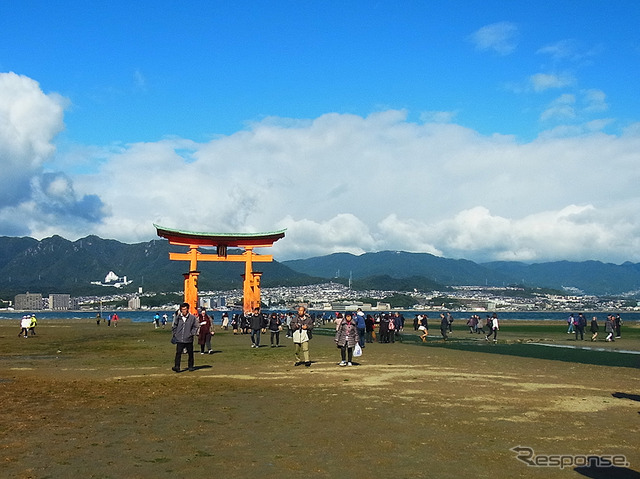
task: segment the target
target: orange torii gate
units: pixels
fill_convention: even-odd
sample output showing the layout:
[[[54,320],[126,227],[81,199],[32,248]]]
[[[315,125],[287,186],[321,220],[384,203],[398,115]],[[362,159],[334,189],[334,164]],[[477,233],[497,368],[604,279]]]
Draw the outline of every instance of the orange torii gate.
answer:
[[[262,273],[253,271],[253,262],[273,262],[273,255],[260,255],[253,252],[254,248],[265,247],[271,247],[275,241],[284,237],[286,230],[256,234],[242,233],[227,234],[194,232],[171,229],[154,224],[157,231],[158,236],[168,239],[171,245],[189,246],[188,253],[169,253],[170,260],[189,261],[189,272],[184,274],[184,301],[190,304],[191,312],[196,313],[198,302],[198,294],[197,283],[200,272],[197,268],[197,261],[241,261],[245,263],[245,273],[243,277],[243,312],[251,311],[256,307],[260,307],[261,302],[260,291],[260,280]],[[216,247],[216,254],[205,254],[199,251],[199,246],[208,247]],[[245,249],[242,254],[227,254],[228,247]]]

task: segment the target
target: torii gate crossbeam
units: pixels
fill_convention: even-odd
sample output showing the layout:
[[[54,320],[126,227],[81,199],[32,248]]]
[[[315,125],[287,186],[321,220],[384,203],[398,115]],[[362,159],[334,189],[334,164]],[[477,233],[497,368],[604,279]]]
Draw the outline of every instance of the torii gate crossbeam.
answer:
[[[259,255],[254,252],[254,248],[271,247],[275,241],[284,237],[286,229],[272,232],[251,234],[247,233],[205,233],[185,231],[167,228],[153,224],[157,231],[158,236],[168,239],[171,245],[189,246],[188,253],[169,252],[169,260],[184,261],[189,261],[189,272],[184,274],[184,294],[185,302],[189,303],[192,312],[196,311],[198,303],[197,279],[200,273],[197,269],[197,261],[236,261],[245,263],[245,273],[243,277],[243,308],[245,312],[250,311],[260,306],[260,280],[262,273],[253,271],[253,262],[269,262],[274,261],[272,255]],[[199,246],[216,247],[217,254],[205,254],[198,250]],[[245,249],[242,254],[227,255],[228,247]]]

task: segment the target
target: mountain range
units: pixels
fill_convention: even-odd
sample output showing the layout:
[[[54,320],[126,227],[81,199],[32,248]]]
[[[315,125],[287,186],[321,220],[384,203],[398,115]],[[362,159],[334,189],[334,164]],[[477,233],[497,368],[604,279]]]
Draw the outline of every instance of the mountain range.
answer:
[[[412,253],[396,251],[359,254],[339,253],[306,259],[254,264],[254,268],[263,271],[262,287],[315,284],[331,280],[345,283],[350,282],[355,289],[414,290],[443,290],[450,286],[461,285],[501,286],[512,285],[570,290],[602,296],[629,294],[637,296],[640,286],[640,264],[629,262],[619,265],[596,261],[574,262],[565,261],[530,264],[515,262],[476,263],[468,260],[442,258],[426,253]],[[169,261],[169,251],[187,251],[177,246],[170,246],[164,238],[132,245],[92,235],[72,242],[56,235],[39,241],[28,237],[6,237],[0,237],[0,298],[11,299],[15,294],[27,292],[54,293],[67,293],[73,296],[114,294],[119,290],[90,283],[102,281],[110,271],[121,277],[126,276],[132,283],[119,289],[124,292],[137,291],[140,286],[144,291],[165,292],[182,290],[184,273],[188,267],[187,262]],[[228,262],[200,262],[199,290],[203,291],[241,288],[244,264]]]

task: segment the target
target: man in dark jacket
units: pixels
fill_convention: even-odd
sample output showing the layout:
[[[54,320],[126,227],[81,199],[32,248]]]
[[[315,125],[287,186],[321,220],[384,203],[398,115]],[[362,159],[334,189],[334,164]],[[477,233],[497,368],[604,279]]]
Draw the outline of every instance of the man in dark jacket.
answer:
[[[251,348],[259,348],[260,344],[261,330],[266,327],[266,323],[263,315],[258,307],[256,307],[253,312],[248,313],[247,317],[251,331]]]
[[[179,310],[175,313],[172,326],[173,339],[176,344],[175,362],[172,370],[176,372],[180,372],[180,365],[182,352],[186,349],[188,356],[188,367],[189,371],[195,371],[194,364],[193,339],[197,333],[198,325],[197,318],[189,312],[189,304],[185,302],[181,304]]]
[[[578,318],[575,323],[575,339],[578,340],[578,336],[580,336],[580,340],[584,340],[584,331],[587,323],[586,319],[583,314],[584,313],[579,313]]]

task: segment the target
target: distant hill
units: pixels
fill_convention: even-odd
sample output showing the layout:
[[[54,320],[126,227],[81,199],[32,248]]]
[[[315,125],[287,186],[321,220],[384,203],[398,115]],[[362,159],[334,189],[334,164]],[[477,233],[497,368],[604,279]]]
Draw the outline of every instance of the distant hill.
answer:
[[[486,284],[497,285],[512,281],[513,277],[502,273],[498,270],[490,270],[469,260],[456,260],[438,257],[425,253],[412,253],[397,251],[383,251],[375,253],[366,253],[358,256],[347,253],[339,253],[302,260],[283,261],[283,264],[297,271],[314,276],[318,276],[326,278],[346,278],[350,277],[357,280],[372,276],[386,275],[394,278],[421,277],[428,278],[437,283],[448,285]]]
[[[267,263],[256,263],[254,267],[264,273],[262,285],[266,287],[314,284],[332,279],[345,283],[350,279],[354,289],[371,289],[409,291],[415,288],[422,291],[441,290],[454,285],[475,285],[502,286],[515,284],[543,288],[575,288],[587,294],[614,295],[640,291],[640,264],[628,263],[617,265],[595,261],[575,262],[564,261],[535,264],[512,262],[494,262],[479,264],[471,261],[443,258],[425,253],[383,251],[358,255],[340,253],[306,259]],[[0,237],[0,298],[10,298],[15,294],[27,292],[54,293],[68,293],[74,296],[114,294],[119,291],[132,292],[140,287],[149,292],[169,292],[183,290],[182,274],[186,272],[187,262],[169,261],[169,251],[186,251],[161,239],[132,244],[90,236],[71,242],[58,235],[38,241],[32,238]],[[200,262],[199,290],[203,291],[241,288],[244,265],[240,263]],[[131,284],[121,289],[92,285],[91,281],[102,281],[110,271],[131,280]]]
[[[438,257],[425,253],[413,253],[389,251],[374,253],[368,253],[357,256],[347,253],[341,253],[300,260],[283,261],[283,264],[301,273],[327,278],[352,278],[354,282],[365,278],[386,275],[392,278],[427,278],[442,285],[484,285],[491,286],[520,285],[553,289],[574,288],[588,294],[601,295],[620,295],[626,293],[640,291],[640,264],[627,262],[621,265],[610,264],[596,261],[574,262],[565,261],[534,264],[528,264],[516,262],[494,262],[478,264],[467,260],[456,260]]]

